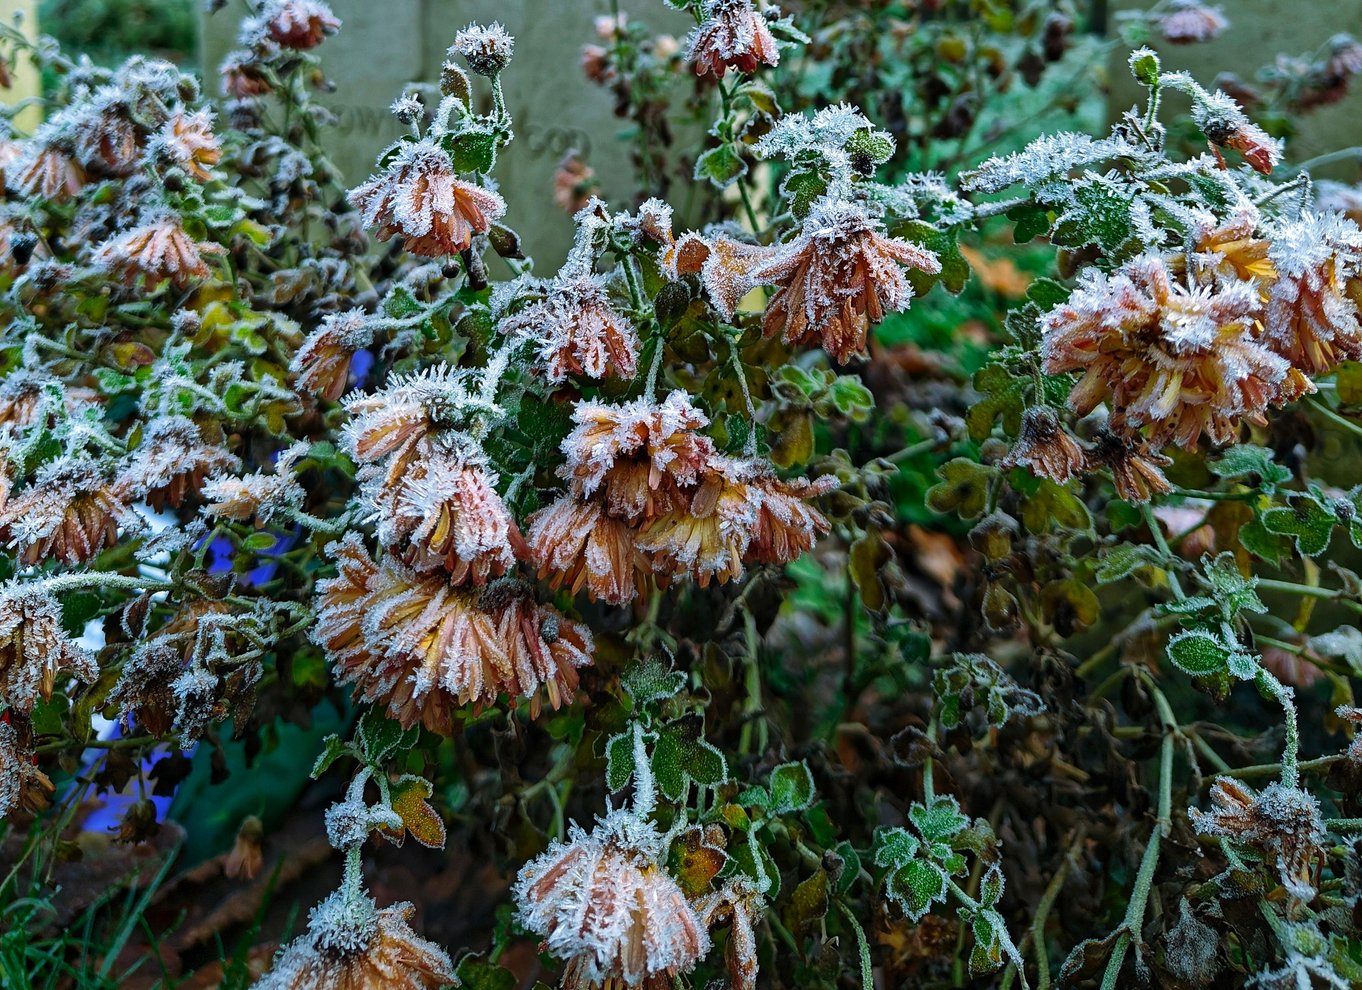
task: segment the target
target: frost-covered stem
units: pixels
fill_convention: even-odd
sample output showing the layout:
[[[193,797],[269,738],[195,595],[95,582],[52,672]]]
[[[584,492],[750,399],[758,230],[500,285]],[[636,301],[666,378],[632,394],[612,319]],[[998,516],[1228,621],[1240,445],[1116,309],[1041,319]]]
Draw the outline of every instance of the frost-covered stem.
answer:
[[[633,752],[635,785],[633,799],[633,811],[641,819],[647,818],[656,809],[656,794],[655,781],[644,742],[641,724],[636,721],[633,726]]]
[[[874,982],[868,941],[863,928],[856,917],[852,910],[839,900],[837,906],[851,927],[856,938],[860,970],[861,983],[863,990],[874,990]]]
[[[641,314],[645,312],[645,305],[641,286],[630,255],[626,254],[619,260],[623,270],[631,301],[632,307],[636,314]]]
[[[1288,192],[1298,191],[1302,192],[1302,202],[1300,206],[1304,206],[1308,199],[1312,184],[1310,176],[1307,172],[1300,172],[1288,181],[1281,184],[1253,201],[1255,206],[1261,207]]]
[[[1152,831],[1138,870],[1134,886],[1120,934],[1113,949],[1101,983],[1101,990],[1114,990],[1127,951],[1132,940],[1140,934],[1159,854],[1162,837],[1171,827],[1171,778],[1176,722],[1168,723],[1173,719],[1165,697],[1156,689],[1155,698],[1161,719],[1164,723],[1164,733],[1161,745],[1159,797],[1156,826]]]
[[[1172,565],[1175,559],[1167,542],[1162,530],[1162,525],[1155,516],[1150,505],[1146,503],[1143,507],[1143,515],[1155,544],[1163,556],[1170,562],[1166,570],[1170,588],[1177,599],[1182,600],[1185,596],[1177,575]]]
[[[1004,214],[1016,207],[1030,204],[1032,200],[1028,197],[1015,197],[998,201],[992,201],[974,205],[969,216],[960,220],[955,226],[963,226],[981,220]]]
[[[972,913],[979,913],[983,908],[979,901],[966,892],[953,878],[947,878],[948,890]],[[1020,954],[1005,927],[1000,926],[998,933],[999,940],[1004,944],[1004,951],[1007,956],[1014,959],[1018,958]],[[1023,990],[1029,990],[1029,985],[1024,973],[1018,967],[1018,974]]]
[[[499,74],[495,74],[490,79],[494,113],[499,124],[505,124],[509,122],[509,115]]]
[[[1336,819],[1326,819],[1324,823],[1328,831],[1338,834],[1349,834],[1362,833],[1362,818],[1340,818]]]
[[[1362,436],[1362,425],[1355,422],[1343,416],[1333,409],[1327,403],[1316,397],[1306,400],[1308,405],[1320,412],[1334,424],[1358,436]]]
[[[656,383],[660,368],[662,356],[665,349],[665,341],[660,333],[653,337],[654,349],[646,381],[645,390],[647,397],[651,400],[656,399]]]
[[[36,581],[50,593],[93,585],[101,587],[135,590],[164,590],[172,587],[171,583],[143,577],[92,571],[64,574]]]
[[[345,532],[349,525],[349,514],[347,513],[334,520],[324,520],[298,509],[288,507],[285,513],[289,519],[313,531],[333,535],[339,535]]]
[[[757,453],[756,436],[757,415],[744,368],[737,352],[736,341],[730,341],[729,354],[730,360],[741,389],[751,427],[744,445],[745,454],[749,457],[755,457]]]
[[[756,234],[762,229],[742,176],[738,176],[736,183],[743,208],[752,233]],[[717,87],[720,98],[722,117],[730,128],[732,114],[731,95],[726,84],[721,80]]]
[[[1274,698],[1282,705],[1285,719],[1285,738],[1282,758],[1280,779],[1283,786],[1295,789],[1299,783],[1299,734],[1296,708],[1294,702],[1294,692],[1278,680],[1276,676],[1264,668],[1259,668],[1255,681],[1260,690]]]
[[[1038,980],[1038,990],[1049,990],[1051,983],[1048,952],[1045,937],[1045,927],[1050,913],[1074,864],[1077,853],[1087,836],[1087,824],[1083,823],[1078,826],[1061,862],[1038,903],[1029,934],[1035,954]],[[1024,977],[1020,966],[1017,971]]]

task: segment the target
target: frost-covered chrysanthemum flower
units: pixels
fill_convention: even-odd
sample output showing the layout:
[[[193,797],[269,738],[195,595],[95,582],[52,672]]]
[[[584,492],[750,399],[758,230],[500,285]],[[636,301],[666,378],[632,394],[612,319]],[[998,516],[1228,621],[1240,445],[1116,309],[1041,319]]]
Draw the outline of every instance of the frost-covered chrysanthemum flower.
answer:
[[[0,530],[9,546],[15,549],[26,566],[55,558],[69,565],[87,562],[103,550],[116,544],[119,526],[133,522],[124,496],[109,483],[101,469],[90,459],[77,457],[62,457],[43,464],[29,486],[15,493],[0,512]]]
[[[774,67],[779,61],[778,47],[763,15],[754,8],[751,0],[705,0],[702,9],[703,20],[690,35],[687,58],[694,64],[697,75],[712,73],[721,79],[730,67],[744,74],[753,74],[761,63]]]
[[[1044,317],[1044,368],[1048,374],[1081,373],[1083,377],[1070,394],[1069,405],[1084,415],[1106,400],[1116,429],[1149,427],[1149,438],[1157,447],[1172,441],[1190,449],[1203,433],[1215,444],[1231,443],[1241,420],[1262,424],[1267,406],[1278,399],[1290,365],[1257,337],[1264,306],[1254,282],[1214,280],[1190,285],[1173,278],[1163,257],[1144,254],[1110,275],[1089,271],[1069,299]]]
[[[329,401],[335,401],[343,394],[348,383],[350,366],[356,352],[371,345],[374,338],[373,326],[364,310],[353,309],[327,315],[318,326],[304,341],[292,359],[290,370],[295,374],[298,387]]]
[[[1212,40],[1229,26],[1220,6],[1206,5],[1197,0],[1170,0],[1168,8],[1155,18],[1155,27],[1165,40],[1173,44],[1189,44]]]
[[[576,668],[591,662],[592,641],[586,628],[529,599],[523,584],[510,589],[506,578],[479,591],[452,587],[440,574],[420,574],[388,556],[374,562],[357,534],[351,533],[328,549],[340,573],[319,585],[318,620],[312,635],[335,665],[340,682],[354,682],[358,694],[366,700],[385,705],[390,715],[407,727],[419,722],[436,732],[451,733],[455,708],[470,703],[480,707],[493,704],[501,693],[530,697],[535,711],[542,688],[555,706],[576,690]]]
[[[175,163],[202,182],[211,178],[210,168],[221,160],[221,146],[212,129],[212,114],[205,109],[191,114],[179,110],[164,124],[157,137],[158,143]]]
[[[824,198],[813,207],[799,235],[751,273],[753,281],[781,286],[768,308],[763,328],[768,336],[781,332],[785,341],[795,345],[820,344],[834,360],[843,363],[865,351],[869,326],[880,322],[887,311],[905,310],[913,293],[900,265],[931,273],[941,271],[936,255],[916,244],[884,235],[880,225],[858,204]]]
[[[1282,884],[1294,896],[1303,900],[1312,900],[1316,892],[1313,881],[1314,865],[1321,856],[1326,835],[1319,804],[1315,797],[1297,788],[1275,783],[1257,793],[1242,783],[1227,777],[1219,777],[1211,788],[1211,811],[1189,810],[1192,821],[1199,833],[1222,837],[1259,849],[1277,868]]]
[[[45,141],[41,127],[31,142],[26,142],[21,155],[9,164],[6,170],[7,183],[17,192],[24,196],[64,203],[75,197],[86,184],[87,176],[69,143],[53,136]]]
[[[408,924],[416,909],[407,901],[380,909],[364,892],[354,893],[338,890],[310,911],[308,931],[281,951],[266,974],[254,984],[253,990],[432,990],[458,983],[449,954],[438,946],[417,934]]]
[[[639,343],[636,331],[628,321],[614,310],[598,277],[584,274],[555,279],[548,298],[515,315],[503,325],[503,332],[509,334],[523,330],[539,341],[539,357],[544,362],[546,378],[553,384],[561,383],[570,375],[583,375],[597,380],[612,375],[630,379],[636,374]]]
[[[1086,458],[1084,450],[1063,427],[1054,411],[1046,407],[1034,406],[1025,410],[1018,439],[1002,462],[1004,468],[1025,467],[1038,476],[1062,483],[1083,472]]]
[[[505,203],[498,194],[458,179],[448,155],[432,141],[403,142],[386,168],[349,193],[350,202],[360,211],[367,226],[376,227],[379,240],[401,236],[409,253],[430,257],[441,257],[461,252],[469,247],[474,234],[486,232],[494,220],[505,214]]]
[[[38,422],[40,416],[50,415],[56,407],[65,406],[71,413],[88,398],[94,395],[83,389],[72,390],[51,374],[19,368],[7,374],[0,382],[0,431],[19,433]]]
[[[1085,473],[1107,468],[1111,472],[1118,497],[1125,501],[1137,504],[1148,502],[1153,496],[1165,494],[1173,489],[1160,468],[1172,464],[1172,459],[1151,448],[1150,442],[1141,436],[1102,430],[1094,438],[1092,446],[1086,452]]]
[[[720,236],[707,240],[694,233],[686,233],[676,240],[673,248],[663,254],[663,262],[677,277],[698,270],[711,301],[715,308],[725,320],[731,320],[741,301],[758,283],[752,274],[777,254],[779,250]]]
[[[730,990],[755,990],[759,967],[755,929],[763,915],[767,900],[751,880],[739,874],[725,882],[720,889],[708,892],[696,900],[694,909],[707,929],[717,925],[728,924],[729,934],[725,949],[725,963],[728,970]]]
[[[1259,218],[1255,211],[1245,209],[1236,212],[1221,223],[1208,222],[1195,238],[1193,253],[1199,278],[1211,273],[1226,279],[1255,280],[1260,294],[1265,298],[1270,284],[1275,279],[1277,272],[1270,255],[1271,241],[1255,233]],[[1181,258],[1173,258],[1174,263],[1181,262]]]
[[[203,256],[223,252],[221,245],[195,242],[174,215],[166,214],[143,223],[101,245],[95,254],[95,261],[131,287],[141,275],[151,287],[167,279],[177,288],[184,289],[195,281],[207,278],[211,272]]]
[[[201,494],[206,503],[203,510],[207,515],[243,522],[253,519],[263,524],[275,517],[301,508],[307,494],[287,467],[289,452],[281,453],[274,472],[258,472],[243,476],[220,475],[209,478],[201,487]]]
[[[341,23],[328,5],[320,0],[270,0],[259,14],[259,20],[269,38],[280,45],[297,50],[304,50],[316,47],[328,36],[335,33],[340,27]]]
[[[235,50],[226,56],[219,69],[223,95],[234,100],[247,100],[270,93],[273,87],[252,53],[246,50]]]
[[[635,546],[635,531],[627,522],[610,516],[600,502],[581,500],[569,493],[531,517],[528,538],[530,558],[537,563],[540,577],[547,578],[554,589],[565,586],[574,594],[585,588],[590,599],[620,604],[633,600],[651,567],[646,558]]]
[[[240,470],[240,460],[217,443],[208,443],[195,422],[183,417],[171,416],[154,419],[146,428],[138,447],[130,455],[115,483],[115,488],[133,498],[144,498],[157,510],[181,505],[188,493],[198,493],[207,475]]]
[[[66,124],[73,141],[76,156],[91,173],[115,176],[126,176],[137,166],[142,150],[138,129],[134,121],[130,98],[136,96],[115,85],[99,87],[88,100],[71,106],[53,121]]]
[[[661,403],[640,399],[618,404],[581,401],[574,410],[575,427],[560,446],[567,459],[560,471],[575,495],[586,500],[601,490],[607,510],[614,516],[632,521],[654,517],[688,501],[679,489],[694,485],[714,450],[712,442],[697,431],[708,425],[708,418],[691,404],[688,394],[675,390]]]
[[[23,736],[10,721],[0,721],[0,819],[17,810],[33,812],[41,811],[48,806],[49,797],[55,788],[51,780],[38,767],[33,760],[31,730],[26,719],[21,723],[24,728]]]
[[[514,49],[514,40],[499,22],[488,25],[470,24],[457,33],[449,52],[462,56],[474,73],[490,77],[499,74],[510,63]]]
[[[503,576],[515,563],[516,550],[524,545],[515,521],[495,487],[496,481],[483,456],[428,439],[419,443],[401,476],[394,477],[386,472],[374,472],[375,484],[368,486],[367,498],[377,511],[379,540],[391,550],[406,547],[403,557],[408,564],[421,571],[443,568],[452,584],[485,584],[488,579]]]
[[[1224,92],[1217,91],[1194,100],[1191,112],[1192,119],[1209,141],[1216,156],[1220,157],[1220,148],[1228,148],[1241,154],[1249,165],[1261,174],[1269,174],[1281,159],[1281,145],[1247,117],[1237,103]]]
[[[675,975],[688,972],[710,949],[708,932],[680,888],[660,863],[664,842],[653,827],[630,811],[616,810],[601,820],[590,834],[574,823],[566,843],[556,839],[545,852],[521,868],[513,891],[522,925],[543,938],[543,949],[567,962],[561,985],[567,990],[620,987],[660,990],[671,986]]]
[[[82,681],[91,682],[98,676],[98,668],[93,657],[69,638],[63,630],[61,606],[41,584],[11,581],[0,586],[0,703],[21,712],[31,711],[38,697],[50,700],[58,673],[66,669]]]
[[[1329,373],[1342,361],[1362,358],[1362,328],[1356,303],[1344,292],[1349,279],[1357,273],[1362,256],[1362,229],[1338,214],[1306,214],[1298,221],[1282,225],[1273,235],[1271,257],[1278,274],[1271,286],[1266,323],[1268,343],[1306,377]]]
[[[792,562],[811,549],[819,537],[830,531],[830,523],[821,513],[808,504],[808,500],[827,493],[837,486],[837,479],[830,475],[811,481],[805,478],[786,480],[778,479],[765,462],[755,462],[750,488],[756,495],[756,525],[744,557],[747,563],[782,564]]]

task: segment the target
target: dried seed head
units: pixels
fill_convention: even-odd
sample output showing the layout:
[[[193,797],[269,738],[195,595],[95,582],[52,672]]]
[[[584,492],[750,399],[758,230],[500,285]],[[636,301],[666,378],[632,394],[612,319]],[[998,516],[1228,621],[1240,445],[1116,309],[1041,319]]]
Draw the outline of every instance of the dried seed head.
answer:
[[[450,52],[462,56],[474,73],[489,77],[497,76],[510,63],[514,49],[514,40],[499,22],[488,25],[471,24],[458,32]]]

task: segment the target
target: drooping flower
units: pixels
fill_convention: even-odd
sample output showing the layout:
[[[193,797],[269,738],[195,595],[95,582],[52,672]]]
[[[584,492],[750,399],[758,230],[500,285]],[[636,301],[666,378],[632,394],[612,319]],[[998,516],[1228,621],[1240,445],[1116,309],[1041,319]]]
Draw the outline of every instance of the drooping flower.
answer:
[[[1281,145],[1260,127],[1252,122],[1233,99],[1220,90],[1213,93],[1202,93],[1194,100],[1191,112],[1192,119],[1209,141],[1213,152],[1224,167],[1220,149],[1227,148],[1238,152],[1251,167],[1263,174],[1269,174],[1281,159]]]
[[[601,819],[590,834],[574,823],[566,843],[556,839],[545,852],[522,867],[513,889],[521,923],[543,939],[543,949],[567,961],[562,983],[565,990],[587,990],[599,987],[621,987],[665,990],[678,974],[689,972],[710,947],[707,930],[679,886],[660,863],[664,842],[653,827],[630,811],[618,810]]]
[[[530,557],[538,564],[539,577],[548,578],[552,588],[567,587],[574,595],[584,587],[591,599],[618,605],[633,600],[651,568],[646,558],[635,546],[635,531],[627,522],[610,516],[600,502],[565,495],[532,517],[527,539]]]
[[[1215,444],[1231,443],[1241,420],[1262,424],[1265,408],[1278,399],[1290,365],[1258,339],[1257,329],[1264,307],[1254,283],[1213,279],[1190,286],[1173,278],[1163,257],[1144,254],[1111,275],[1089,271],[1069,299],[1044,317],[1042,350],[1047,374],[1079,372],[1083,377],[1070,394],[1069,405],[1081,416],[1107,401],[1115,428],[1149,427],[1149,438],[1157,447],[1172,441],[1190,449],[1203,433]]]
[[[301,508],[306,498],[306,492],[293,475],[292,464],[308,451],[309,443],[302,441],[279,453],[272,471],[258,471],[245,476],[215,475],[202,484],[201,495],[207,503],[203,510],[205,514],[244,522],[253,518],[261,525]]]
[[[574,215],[586,206],[599,187],[594,170],[586,163],[580,151],[574,148],[566,152],[558,164],[553,176],[553,200],[556,206],[569,215]]]
[[[636,374],[639,343],[634,327],[612,307],[598,276],[582,275],[555,278],[548,298],[513,317],[503,329],[508,334],[520,327],[540,340],[539,356],[545,363],[546,378],[556,385],[571,375],[583,375],[597,380],[612,375],[630,379]]]
[[[22,155],[6,168],[7,182],[23,196],[39,198],[56,202],[66,202],[75,197],[87,182],[86,172],[74,155],[74,151],[66,143],[58,141],[43,141],[36,137],[26,146]]]
[[[224,59],[219,70],[223,95],[234,100],[245,100],[265,95],[274,89],[251,51],[238,50],[229,53]]]
[[[101,469],[90,459],[63,457],[43,464],[28,487],[14,494],[0,512],[0,530],[26,566],[55,558],[69,565],[86,562],[116,543],[119,527],[133,521],[122,493],[109,483]]]
[[[0,585],[0,703],[21,712],[31,711],[40,695],[45,701],[51,698],[58,674],[65,670],[82,681],[91,682],[98,676],[98,668],[93,657],[69,638],[63,629],[61,605],[40,583],[13,581]]]
[[[865,350],[869,327],[880,322],[887,311],[905,310],[913,293],[900,265],[931,273],[940,271],[940,262],[933,253],[913,243],[885,236],[880,225],[857,204],[824,198],[814,205],[799,235],[751,273],[754,282],[780,285],[765,314],[764,329],[768,337],[781,332],[785,341],[795,345],[820,344],[834,360],[844,363]]]
[[[199,427],[186,417],[160,417],[147,425],[140,443],[113,485],[132,498],[145,498],[152,507],[158,510],[181,505],[187,494],[200,491],[207,475],[240,470],[240,460],[221,446],[205,440]]]
[[[1023,415],[1021,429],[1017,440],[1002,462],[1004,468],[1025,467],[1038,476],[1062,483],[1083,472],[1086,454],[1075,439],[1063,428],[1053,410],[1040,406],[1026,408]]]
[[[1258,793],[1233,778],[1221,777],[1211,786],[1211,811],[1189,810],[1192,822],[1200,833],[1224,837],[1257,849],[1277,868],[1282,885],[1295,897],[1308,901],[1314,897],[1314,865],[1322,854],[1326,834],[1318,801],[1305,791],[1276,782]]]
[[[450,51],[463,56],[472,71],[480,75],[491,77],[498,75],[510,63],[514,50],[514,40],[499,22],[488,25],[470,24],[457,33]]]
[[[305,340],[292,359],[289,370],[297,376],[297,387],[311,392],[328,401],[335,401],[343,394],[348,383],[350,367],[356,352],[371,345],[374,338],[373,326],[364,312],[356,308],[339,313],[328,314],[317,328]]]
[[[270,0],[259,16],[268,37],[281,46],[298,50],[306,50],[316,47],[328,36],[335,33],[342,24],[328,5],[320,0]]]
[[[1220,6],[1206,5],[1197,0],[1170,0],[1168,9],[1156,18],[1155,27],[1166,41],[1173,44],[1189,44],[1213,40],[1229,25]]]
[[[1160,468],[1171,464],[1172,459],[1154,450],[1148,440],[1141,436],[1102,429],[1095,437],[1092,446],[1088,449],[1084,468],[1085,473],[1105,468],[1111,471],[1118,498],[1136,504],[1148,502],[1153,496],[1165,494],[1173,489]]]
[[[30,728],[26,719],[22,721],[25,729],[22,735],[10,721],[0,720],[0,820],[15,810],[35,812],[47,808],[49,795],[55,790],[53,783],[34,762]]]
[[[160,145],[174,162],[201,181],[208,181],[211,177],[210,168],[221,160],[221,146],[212,129],[212,114],[205,109],[191,114],[178,109],[175,114],[164,124],[158,136]]]
[[[209,276],[210,271],[204,255],[224,253],[220,244],[194,242],[176,217],[167,215],[143,223],[117,236],[100,247],[95,254],[95,260],[127,285],[132,286],[141,275],[151,287],[167,279],[179,290]]]
[[[680,489],[694,485],[713,451],[712,441],[696,431],[708,425],[708,418],[691,404],[688,394],[675,390],[660,404],[643,398],[620,404],[580,401],[572,415],[577,425],[561,444],[567,460],[560,472],[577,498],[588,499],[601,489],[609,513],[632,522],[643,517],[652,518],[687,500]]]
[[[1307,377],[1329,373],[1342,361],[1362,358],[1362,330],[1357,305],[1345,292],[1346,283],[1362,266],[1362,230],[1338,214],[1306,214],[1298,221],[1286,224],[1274,233],[1271,258],[1277,270],[1277,278],[1271,283],[1266,323],[1267,339],[1276,351]]]
[[[318,620],[312,636],[327,652],[342,683],[353,682],[360,697],[385,706],[392,717],[408,727],[419,722],[436,732],[452,732],[455,708],[470,703],[480,708],[494,703],[501,693],[530,698],[532,710],[537,711],[539,691],[545,691],[555,707],[576,691],[576,669],[591,662],[592,640],[585,627],[530,599],[528,588],[505,578],[478,591],[453,587],[440,573],[420,574],[387,555],[375,562],[354,532],[327,549],[340,573],[319,585]]]
[[[79,114],[73,118],[72,136],[76,158],[92,173],[112,176],[126,176],[136,168],[142,151],[140,138],[127,92],[116,85],[101,86],[84,105],[66,112]]]
[[[485,584],[488,579],[502,576],[514,565],[516,550],[524,545],[515,521],[495,487],[495,479],[482,456],[428,440],[421,442],[400,477],[382,471],[373,474],[379,481],[367,496],[378,512],[380,541],[388,548],[409,547],[403,559],[420,572],[442,566],[452,584]]]
[[[262,821],[255,815],[248,815],[240,825],[233,845],[223,862],[223,872],[228,878],[250,880],[258,874],[263,864],[263,847],[264,831]]]
[[[779,51],[775,40],[762,14],[754,8],[751,0],[705,0],[702,9],[703,20],[690,35],[687,58],[694,64],[696,74],[701,76],[712,73],[721,79],[729,67],[749,76],[762,64],[773,66],[779,63]]]
[[[365,894],[347,896],[347,892],[339,889],[310,911],[308,930],[279,953],[269,971],[254,985],[253,990],[434,990],[458,983],[449,955],[434,943],[418,935],[409,924],[415,910],[410,902],[401,902],[378,910],[374,901]]]
[[[725,923],[729,926],[729,934],[725,949],[725,960],[731,990],[756,990],[759,968],[756,929],[765,907],[766,899],[751,880],[739,874],[725,882],[719,889],[706,893],[696,900],[694,907],[706,928]]]
[[[494,220],[505,214],[505,203],[498,194],[458,179],[448,156],[439,146],[427,140],[402,143],[390,163],[383,170],[349,193],[350,202],[360,211],[367,226],[376,227],[379,240],[401,236],[409,253],[431,257],[441,257],[461,252],[469,247],[474,234],[486,232]]]

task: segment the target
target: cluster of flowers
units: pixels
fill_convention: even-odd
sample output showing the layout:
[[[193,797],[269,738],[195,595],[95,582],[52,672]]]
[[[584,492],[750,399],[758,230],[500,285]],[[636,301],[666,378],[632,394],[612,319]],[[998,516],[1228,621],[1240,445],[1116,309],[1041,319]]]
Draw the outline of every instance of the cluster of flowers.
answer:
[[[1059,482],[1099,467],[1111,468],[1121,498],[1141,502],[1170,489],[1158,466],[1168,462],[1159,451],[1169,443],[1193,449],[1202,437],[1219,446],[1235,441],[1242,423],[1265,424],[1264,412],[1314,391],[1312,379],[1362,355],[1362,325],[1352,287],[1362,261],[1362,229],[1339,214],[1304,214],[1294,220],[1271,220],[1247,203],[1226,222],[1206,222],[1194,236],[1189,250],[1173,254],[1144,253],[1109,273],[1089,269],[1070,298],[1044,318],[1042,350],[1046,373],[1081,375],[1069,398],[1070,408],[1084,416],[1105,402],[1110,415],[1094,446],[1083,447],[1059,425],[1053,412],[1040,407],[1027,412],[1021,438],[1008,459]]]

